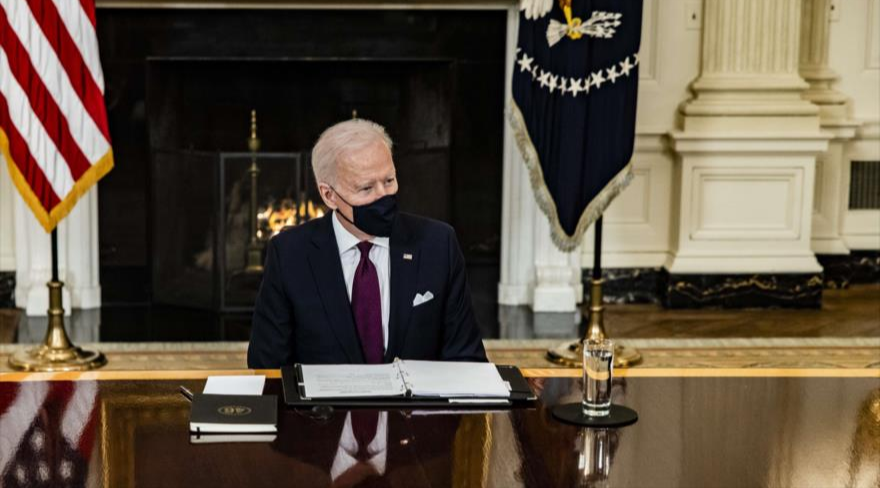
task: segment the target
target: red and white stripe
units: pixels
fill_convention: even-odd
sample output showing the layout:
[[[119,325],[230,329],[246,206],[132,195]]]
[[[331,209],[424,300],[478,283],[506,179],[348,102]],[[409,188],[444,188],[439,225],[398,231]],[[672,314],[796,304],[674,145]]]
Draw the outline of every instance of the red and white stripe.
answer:
[[[97,399],[99,391],[97,382],[84,380],[75,382],[53,381],[21,382],[13,392],[8,390],[0,394],[0,477],[4,473],[28,442],[34,441],[25,437],[34,425],[38,416],[43,415],[49,418],[48,426],[58,426],[58,431],[42,432],[36,435],[46,436],[53,440],[59,433],[67,444],[76,451],[87,464],[93,453],[98,416],[98,408]]]
[[[100,63],[95,26],[94,0],[0,0],[0,129],[6,137],[2,148],[17,187],[48,231],[70,210],[78,197],[113,165],[106,111],[103,97],[104,81]]]

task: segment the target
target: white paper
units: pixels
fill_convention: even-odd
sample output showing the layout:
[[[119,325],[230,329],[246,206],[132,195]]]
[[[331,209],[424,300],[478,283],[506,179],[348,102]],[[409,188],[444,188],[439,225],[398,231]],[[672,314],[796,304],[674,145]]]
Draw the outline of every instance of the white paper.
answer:
[[[466,362],[450,362],[401,360],[401,368],[404,373],[405,380],[412,390],[412,394],[416,396],[445,397],[468,397],[509,398],[510,392],[494,364],[490,363]]]
[[[262,442],[272,442],[276,439],[277,435],[273,433],[269,434],[233,434],[229,435],[215,434],[205,435],[191,434],[190,441],[194,444],[217,443],[239,443]]]
[[[208,433],[276,433],[278,428],[274,425],[254,424],[239,424],[217,423],[196,423],[190,422],[190,429],[191,433],[195,432]]]
[[[306,398],[339,398],[362,397],[388,397],[404,395],[406,390],[396,363],[376,365],[301,365]]]
[[[243,376],[209,376],[202,394],[231,395],[262,395],[265,382],[265,375],[245,375]]]

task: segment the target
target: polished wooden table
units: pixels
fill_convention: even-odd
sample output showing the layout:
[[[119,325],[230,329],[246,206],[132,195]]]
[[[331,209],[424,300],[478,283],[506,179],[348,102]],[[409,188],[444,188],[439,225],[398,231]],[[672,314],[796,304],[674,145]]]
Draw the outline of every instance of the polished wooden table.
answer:
[[[197,391],[203,387],[205,372],[147,373],[96,373],[61,375],[0,375],[0,486],[214,487],[361,486],[492,486],[736,487],[880,487],[880,373],[876,370],[630,370],[615,379],[614,400],[638,410],[640,422],[618,430],[592,430],[562,424],[551,418],[549,406],[579,400],[577,371],[528,371],[529,380],[542,399],[530,407],[494,412],[387,411],[385,460],[340,477],[336,465],[348,412],[339,409],[326,418],[287,409],[279,410],[279,436],[271,443],[191,444],[188,429],[189,404],[177,391],[180,384]],[[267,392],[281,394],[277,371],[268,373]]]

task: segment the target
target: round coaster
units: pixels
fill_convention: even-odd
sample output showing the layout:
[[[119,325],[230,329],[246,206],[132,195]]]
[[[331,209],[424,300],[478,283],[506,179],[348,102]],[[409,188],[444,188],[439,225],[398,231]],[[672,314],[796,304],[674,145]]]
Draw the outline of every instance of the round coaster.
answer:
[[[612,404],[609,415],[604,417],[594,417],[588,416],[583,413],[581,403],[572,403],[559,405],[552,408],[552,414],[555,418],[564,422],[576,425],[592,427],[620,427],[630,425],[638,421],[638,412],[620,405]]]

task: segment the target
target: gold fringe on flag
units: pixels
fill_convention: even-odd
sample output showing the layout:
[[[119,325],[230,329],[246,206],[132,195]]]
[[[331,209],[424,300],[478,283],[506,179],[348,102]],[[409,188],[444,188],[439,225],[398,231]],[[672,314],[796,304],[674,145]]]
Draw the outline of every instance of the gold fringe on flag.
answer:
[[[69,193],[48,213],[13,160],[9,150],[9,144],[7,136],[4,131],[0,128],[0,152],[5,157],[8,169],[13,182],[20,193],[23,199],[47,233],[51,232],[71,211],[81,196],[85,194],[92,186],[112,169],[114,165],[112,149],[109,150],[78,179]]]
[[[630,162],[608,183],[586,207],[578,221],[574,234],[568,235],[561,226],[556,206],[546,185],[537,152],[527,130],[523,116],[515,101],[509,100],[508,120],[511,125],[515,139],[529,172],[530,180],[538,206],[549,219],[552,241],[563,252],[572,252],[581,244],[583,235],[592,223],[600,217],[614,198],[629,184],[633,177],[632,172],[632,163]]]

